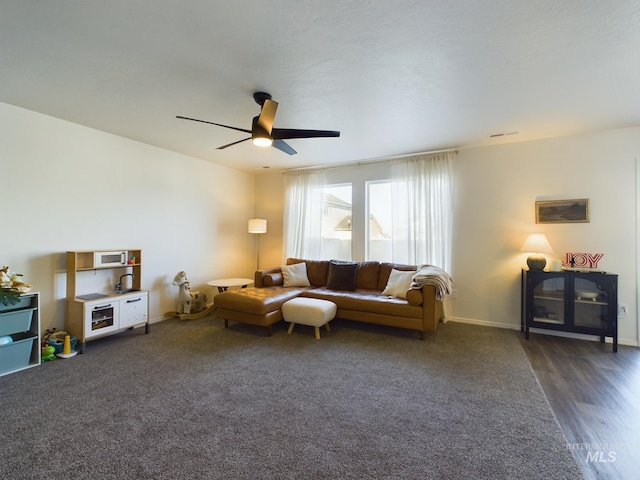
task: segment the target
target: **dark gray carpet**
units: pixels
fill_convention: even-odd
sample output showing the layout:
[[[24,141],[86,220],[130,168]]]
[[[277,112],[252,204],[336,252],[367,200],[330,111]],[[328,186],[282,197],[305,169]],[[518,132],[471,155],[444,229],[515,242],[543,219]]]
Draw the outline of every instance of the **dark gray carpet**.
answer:
[[[314,340],[312,327],[297,326],[290,336],[282,323],[268,339],[264,329],[236,323],[224,330],[221,320],[212,317],[193,321],[168,320],[152,326],[149,336],[137,330],[88,343],[87,353],[0,378],[0,478],[25,479],[87,478],[112,479],[362,479],[579,479],[581,474],[520,345],[517,332],[452,323],[444,325],[423,343],[413,332],[335,320],[332,333],[322,332],[322,340]]]

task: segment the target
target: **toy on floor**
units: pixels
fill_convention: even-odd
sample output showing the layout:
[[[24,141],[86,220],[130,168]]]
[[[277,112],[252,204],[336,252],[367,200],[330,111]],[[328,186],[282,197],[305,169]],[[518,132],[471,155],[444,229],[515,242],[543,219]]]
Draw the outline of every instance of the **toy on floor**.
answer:
[[[179,271],[174,278],[172,284],[179,287],[178,298],[177,314],[189,314],[204,310],[207,308],[207,298],[205,293],[200,291],[190,292],[190,284],[184,271]]]
[[[47,361],[50,361],[55,359],[55,348],[52,346],[47,346],[42,348],[41,358],[41,362],[43,363]]]
[[[53,329],[46,329],[44,334],[42,337],[41,341],[42,347],[44,347],[48,345],[49,340],[56,331],[55,327],[51,328]]]
[[[64,336],[63,351],[60,353],[56,353],[57,356],[61,358],[67,359],[72,357],[75,356],[78,352],[71,349],[71,336],[67,334],[67,335]]]

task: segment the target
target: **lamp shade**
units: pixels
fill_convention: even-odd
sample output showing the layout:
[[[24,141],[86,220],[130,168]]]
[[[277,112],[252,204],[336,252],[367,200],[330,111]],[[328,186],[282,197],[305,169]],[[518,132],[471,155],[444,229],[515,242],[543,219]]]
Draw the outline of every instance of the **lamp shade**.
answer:
[[[259,234],[267,232],[267,220],[259,218],[252,218],[254,219],[249,219],[248,224],[248,233],[254,233]]]
[[[553,253],[552,248],[545,235],[540,233],[539,233],[529,235],[522,247],[521,251],[525,252],[538,253]]]
[[[544,234],[536,233],[538,234],[530,234],[523,245],[521,251],[533,253],[527,259],[527,264],[531,270],[543,270],[546,265],[546,259],[542,253],[552,253],[553,251],[551,246]]]

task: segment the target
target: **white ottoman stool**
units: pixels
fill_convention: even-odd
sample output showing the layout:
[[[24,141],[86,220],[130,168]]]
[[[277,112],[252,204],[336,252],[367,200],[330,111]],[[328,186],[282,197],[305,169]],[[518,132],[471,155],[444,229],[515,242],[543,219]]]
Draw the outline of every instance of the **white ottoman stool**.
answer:
[[[282,314],[285,320],[290,322],[288,333],[292,332],[293,328],[296,323],[315,327],[315,338],[320,339],[319,327],[325,326],[326,330],[330,331],[329,323],[335,316],[338,307],[332,302],[319,299],[298,297],[288,301],[282,305]]]

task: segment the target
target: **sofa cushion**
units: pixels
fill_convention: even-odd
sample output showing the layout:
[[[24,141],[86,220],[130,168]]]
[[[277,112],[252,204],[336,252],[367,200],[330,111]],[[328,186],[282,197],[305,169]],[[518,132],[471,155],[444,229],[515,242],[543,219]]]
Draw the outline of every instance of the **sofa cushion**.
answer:
[[[386,286],[392,269],[407,271],[411,270],[415,272],[418,268],[414,265],[410,265],[390,263],[380,263],[380,267],[378,281],[378,290],[382,291]]]
[[[358,267],[358,263],[354,262],[348,262],[336,260],[331,260],[329,264],[329,271],[327,284],[327,288],[332,290],[353,291],[356,287],[356,280]]]
[[[329,261],[306,260],[293,258],[288,258],[285,264],[290,265],[298,263],[305,262],[307,267],[307,274],[309,281],[312,286],[326,286],[327,284]]]
[[[407,292],[411,287],[412,279],[416,272],[414,271],[404,271],[392,269],[386,286],[382,293],[384,295],[405,299],[407,298]]]
[[[356,289],[367,289],[374,290],[378,289],[378,282],[380,263],[375,261],[369,261],[367,262],[359,262],[358,267],[356,285]]]
[[[423,314],[423,310],[422,306],[411,305],[407,300],[390,297],[381,295],[379,291],[375,290],[358,290],[350,292],[331,290],[325,287],[304,290],[299,296],[320,299],[331,301],[337,305],[338,309],[338,318],[340,315],[340,310],[345,310],[403,317],[416,318],[422,318]]]
[[[281,270],[283,278],[283,287],[306,287],[310,286],[307,274],[307,270],[305,261],[300,263],[291,265],[285,265],[281,267]]]
[[[285,302],[300,295],[305,290],[304,286],[300,288],[292,287],[287,288],[278,286],[265,288],[253,287],[231,290],[219,294],[214,297],[214,305],[223,309],[239,311],[256,315],[264,315],[280,309]]]

